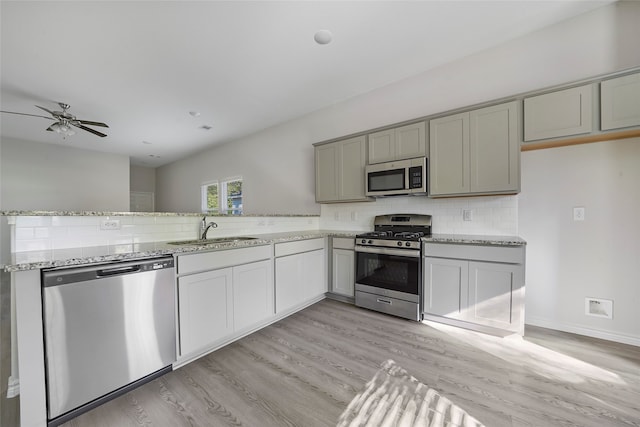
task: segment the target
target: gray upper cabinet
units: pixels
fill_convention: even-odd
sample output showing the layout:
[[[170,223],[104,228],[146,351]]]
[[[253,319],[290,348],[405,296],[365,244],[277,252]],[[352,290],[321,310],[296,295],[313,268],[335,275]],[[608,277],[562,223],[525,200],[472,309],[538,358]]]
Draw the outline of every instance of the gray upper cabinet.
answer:
[[[524,142],[589,133],[592,132],[592,117],[593,113],[592,100],[592,84],[586,85],[535,96],[524,99]]]
[[[430,195],[435,197],[442,196],[470,194],[490,194],[515,193],[519,191],[520,183],[520,154],[518,132],[518,110],[517,101],[507,103],[431,120],[430,125]]]
[[[624,76],[608,80],[602,82],[600,87],[601,93],[601,130],[609,130],[635,126],[640,126],[640,73]]]
[[[426,156],[427,151],[426,134],[426,126],[425,122],[420,122],[369,134],[369,142],[368,146],[369,150],[368,163],[372,164],[418,157]]]
[[[361,136],[316,146],[315,147],[316,201],[320,203],[342,202],[347,201],[371,200],[365,196],[365,175],[364,171],[367,149],[365,136]]]
[[[470,112],[470,189],[472,193],[518,192],[520,188],[520,147],[518,135],[518,114],[517,101],[485,108]]]
[[[430,186],[429,194],[433,196],[470,193],[469,167],[470,156],[469,147],[469,112],[454,115],[436,119],[430,121],[429,187]]]

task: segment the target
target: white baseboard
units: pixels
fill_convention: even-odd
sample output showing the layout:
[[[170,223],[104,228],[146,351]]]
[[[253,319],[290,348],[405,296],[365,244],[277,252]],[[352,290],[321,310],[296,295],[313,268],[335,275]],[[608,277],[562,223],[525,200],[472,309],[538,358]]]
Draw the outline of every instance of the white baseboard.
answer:
[[[621,334],[613,332],[590,328],[579,325],[557,322],[546,319],[528,316],[527,316],[525,324],[535,326],[567,332],[615,342],[637,346],[640,346],[640,337],[637,336]]]

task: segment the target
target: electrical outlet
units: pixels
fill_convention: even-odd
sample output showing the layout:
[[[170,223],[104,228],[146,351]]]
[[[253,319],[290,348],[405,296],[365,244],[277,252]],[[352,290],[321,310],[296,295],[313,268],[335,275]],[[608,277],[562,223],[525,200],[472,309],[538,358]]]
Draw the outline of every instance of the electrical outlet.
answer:
[[[585,300],[585,315],[605,318],[612,319],[613,315],[613,300],[604,299],[598,298],[589,298],[588,296]]]
[[[573,217],[574,221],[584,221],[585,219],[585,208],[583,207],[574,207],[573,210]]]
[[[472,221],[473,219],[473,217],[472,210],[468,209],[464,209],[463,212],[463,220],[466,221]]]
[[[100,226],[101,230],[119,230],[120,228],[120,221],[115,219],[107,219],[109,220],[104,220],[102,221]]]

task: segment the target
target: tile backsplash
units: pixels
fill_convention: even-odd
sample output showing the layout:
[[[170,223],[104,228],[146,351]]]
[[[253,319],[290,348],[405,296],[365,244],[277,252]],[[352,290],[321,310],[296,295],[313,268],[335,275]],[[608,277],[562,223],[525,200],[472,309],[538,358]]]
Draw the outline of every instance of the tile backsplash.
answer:
[[[12,252],[19,252],[86,247],[130,244],[152,242],[196,239],[198,235],[201,217],[192,216],[124,216],[16,216],[9,219],[14,235],[12,239]],[[227,217],[207,217],[207,222],[213,221],[219,224],[217,228],[208,230],[208,238],[238,235],[259,234],[307,230],[317,230],[319,226],[319,216],[293,217],[268,216],[260,217]],[[104,229],[103,222],[114,220],[119,221],[119,229]]]
[[[323,204],[321,208],[320,229],[366,231],[373,229],[373,220],[376,215],[399,213],[416,213],[432,215],[433,227],[432,232],[440,234],[503,235],[515,236],[518,232],[517,220],[518,216],[518,206],[517,195],[501,196],[469,197],[439,199],[432,199],[418,196],[412,197],[393,197],[379,198],[372,202],[329,204]],[[465,221],[462,214],[466,210],[471,212],[471,220]]]
[[[320,216],[283,216],[207,217],[207,222],[214,221],[219,227],[209,230],[209,238],[309,230],[368,231],[373,228],[373,220],[376,215],[396,213],[419,213],[433,215],[433,232],[441,234],[502,235],[517,235],[517,196],[491,196],[442,199],[431,199],[424,197],[396,197],[380,198],[373,202],[322,204]],[[183,216],[123,215],[119,216],[21,216],[9,217],[12,228],[12,252],[23,252],[56,249],[60,249],[194,239],[198,237],[200,218],[196,216]],[[105,229],[104,222],[119,221],[118,229]],[[466,210],[471,212],[471,221],[465,221],[462,214]]]

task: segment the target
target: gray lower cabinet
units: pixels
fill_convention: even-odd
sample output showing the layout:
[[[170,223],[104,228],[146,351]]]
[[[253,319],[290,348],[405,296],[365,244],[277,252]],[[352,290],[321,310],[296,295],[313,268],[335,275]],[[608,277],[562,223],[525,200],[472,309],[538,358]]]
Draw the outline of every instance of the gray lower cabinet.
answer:
[[[435,119],[430,121],[429,196],[436,197],[469,195],[516,193],[520,191],[520,149],[518,133],[519,120],[517,101],[506,103]]]
[[[232,268],[225,268],[178,278],[179,324],[180,356],[206,349],[210,345],[229,335],[233,332]]]
[[[364,170],[367,159],[366,136],[360,136],[343,140],[314,146],[315,156],[316,202],[323,203],[371,200],[365,196],[365,174]]]
[[[322,238],[275,244],[275,308],[278,315],[298,308],[319,297],[324,296],[328,289],[326,276],[325,239]]]
[[[524,246],[507,247],[435,243],[437,244],[425,244],[423,301],[423,312],[426,319],[441,321],[453,320],[470,327],[476,326],[492,328],[524,334]]]
[[[271,246],[255,246],[255,247],[181,255],[177,257],[178,271],[178,296],[179,348],[180,362],[207,352],[216,346],[232,338],[235,334],[243,333],[274,315],[274,297],[272,251]]]
[[[355,272],[355,242],[353,238],[332,238],[331,272],[332,276],[330,292],[350,298],[354,298]]]
[[[593,85],[589,84],[583,86],[566,89],[531,97],[524,99],[524,142],[590,133],[593,129],[592,122],[593,111],[592,100]]]
[[[640,126],[640,73],[633,74],[603,81],[600,86],[601,94],[601,130],[610,130],[636,126]]]

